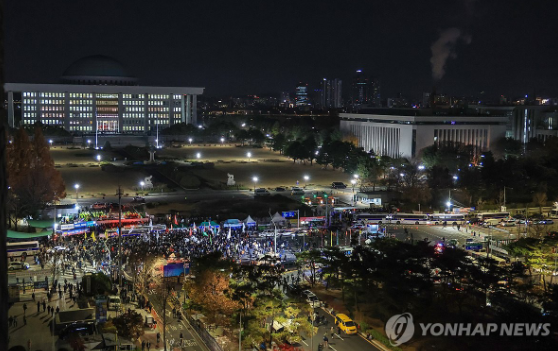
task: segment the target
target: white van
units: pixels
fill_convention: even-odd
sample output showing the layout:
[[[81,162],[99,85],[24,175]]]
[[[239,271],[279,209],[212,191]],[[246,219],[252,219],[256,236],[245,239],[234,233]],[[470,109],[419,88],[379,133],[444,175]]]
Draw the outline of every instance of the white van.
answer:
[[[108,310],[114,310],[116,311],[120,309],[121,307],[121,301],[120,297],[119,297],[115,295],[108,297],[108,304],[107,306]]]
[[[496,226],[501,222],[503,221],[502,219],[498,218],[491,218],[489,219],[485,219],[483,223],[483,227]]]

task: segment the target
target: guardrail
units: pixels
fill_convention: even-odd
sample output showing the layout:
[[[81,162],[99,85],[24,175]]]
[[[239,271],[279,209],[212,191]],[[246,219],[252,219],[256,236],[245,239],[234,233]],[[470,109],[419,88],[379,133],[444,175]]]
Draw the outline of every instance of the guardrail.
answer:
[[[207,330],[201,326],[201,322],[192,318],[185,311],[181,311],[183,316],[189,323],[203,341],[208,348],[212,351],[223,351],[222,347],[218,344],[216,340],[211,336]]]

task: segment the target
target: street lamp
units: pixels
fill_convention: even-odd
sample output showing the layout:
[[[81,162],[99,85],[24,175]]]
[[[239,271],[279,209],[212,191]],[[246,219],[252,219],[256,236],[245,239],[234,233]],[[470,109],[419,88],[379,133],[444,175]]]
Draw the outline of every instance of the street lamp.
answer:
[[[258,181],[258,177],[254,176],[252,179],[254,184],[254,193],[256,189],[256,184]]]
[[[310,178],[308,175],[304,175],[303,177],[306,183],[306,187],[308,184],[308,182]]]
[[[80,185],[76,183],[74,186],[74,187],[76,191],[76,203],[78,200],[78,191],[80,187]]]
[[[357,180],[356,179],[352,179],[351,181],[353,193],[353,205],[355,202],[355,185],[357,182]]]
[[[246,156],[249,158],[249,162],[250,162],[252,155],[252,153],[251,152],[247,152]]]
[[[199,151],[196,155],[196,158],[199,159],[201,158],[201,154]]]
[[[51,138],[49,141],[50,147],[52,147],[53,141]]]
[[[221,144],[222,146],[225,140],[224,137],[222,137],[220,138]]]
[[[141,190],[143,190],[145,184],[144,181],[141,181],[140,184]]]
[[[100,166],[101,156],[102,155],[97,155],[96,158]]]
[[[193,139],[191,138],[188,139],[190,146],[192,143]]]

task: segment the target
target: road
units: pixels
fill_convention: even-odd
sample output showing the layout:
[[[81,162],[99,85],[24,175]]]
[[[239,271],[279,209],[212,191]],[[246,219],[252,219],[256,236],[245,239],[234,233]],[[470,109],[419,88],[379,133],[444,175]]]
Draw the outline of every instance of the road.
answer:
[[[169,300],[167,301],[166,316],[166,332],[167,350],[172,350],[207,351],[208,349],[198,337],[198,336],[193,333],[192,328],[186,320],[173,317],[172,311],[173,307]],[[152,310],[153,316],[158,315],[159,317],[158,321],[159,325],[157,329],[161,335],[161,344],[163,341],[163,330],[161,329],[163,325],[163,297],[157,294],[149,294],[148,297],[153,305],[154,314]],[[181,332],[183,336],[182,345],[180,347],[180,336]]]

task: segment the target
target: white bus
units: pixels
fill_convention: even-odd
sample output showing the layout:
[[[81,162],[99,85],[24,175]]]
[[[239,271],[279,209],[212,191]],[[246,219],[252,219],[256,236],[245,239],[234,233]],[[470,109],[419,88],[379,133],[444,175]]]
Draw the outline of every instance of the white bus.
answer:
[[[378,224],[387,223],[386,219],[389,214],[385,213],[359,213],[358,215],[357,213],[354,221],[356,222],[371,224]]]
[[[466,223],[467,222],[465,214],[446,214],[441,213],[437,214],[431,214],[429,215],[431,223],[437,225],[447,224],[454,225],[462,225]]]
[[[429,224],[431,223],[427,214],[398,213],[394,213],[396,214],[389,215],[387,218],[388,223],[397,224],[409,224],[414,225],[425,224]]]
[[[39,251],[39,241],[33,241],[29,242],[7,242],[7,249],[8,257],[21,257],[22,255],[29,256],[37,254]]]
[[[478,213],[476,217],[482,221],[486,221],[488,219],[498,219],[502,221],[503,220],[509,219],[511,213],[507,212],[487,212],[483,213]]]

